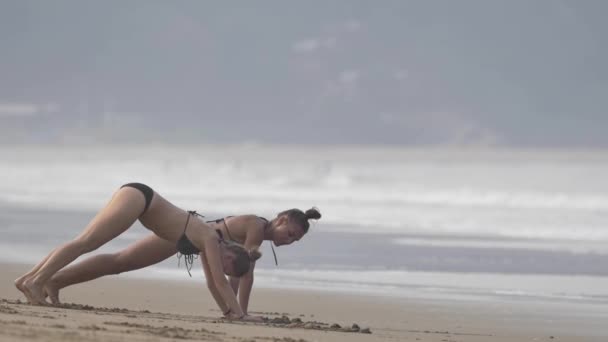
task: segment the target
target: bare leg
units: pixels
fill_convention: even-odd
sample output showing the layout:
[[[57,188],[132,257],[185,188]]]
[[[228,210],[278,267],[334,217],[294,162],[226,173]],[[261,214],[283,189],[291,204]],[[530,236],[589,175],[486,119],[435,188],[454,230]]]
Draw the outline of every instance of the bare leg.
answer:
[[[59,290],[68,286],[92,280],[107,275],[117,274],[143,268],[160,262],[175,254],[176,250],[175,243],[164,240],[154,234],[134,243],[125,249],[116,253],[95,255],[75,264],[62,269],[50,278],[44,287],[46,293],[54,304],[59,303]]]
[[[23,288],[34,304],[46,304],[43,288],[46,282],[59,270],[80,256],[96,249],[117,236],[129,228],[141,214],[145,205],[144,195],[137,189],[126,187],[118,190],[108,205],[101,210],[78,237],[57,249],[48,256],[46,261],[37,271],[24,281]]]

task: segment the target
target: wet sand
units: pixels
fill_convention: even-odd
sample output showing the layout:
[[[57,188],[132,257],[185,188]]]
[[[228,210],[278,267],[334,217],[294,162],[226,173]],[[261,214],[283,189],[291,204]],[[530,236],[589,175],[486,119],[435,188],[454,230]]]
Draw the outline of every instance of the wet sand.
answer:
[[[265,323],[232,322],[220,319],[220,315],[202,279],[199,286],[177,281],[145,280],[119,276],[109,277],[65,289],[61,294],[63,305],[56,307],[44,307],[25,304],[23,296],[14,287],[12,282],[27,266],[0,263],[0,341],[172,341],[193,340],[216,341],[311,341],[474,341],[606,341],[608,334],[604,326],[606,309],[601,307],[559,303],[526,303],[476,302],[410,299],[302,290],[255,289],[250,306],[252,314],[265,316]]]

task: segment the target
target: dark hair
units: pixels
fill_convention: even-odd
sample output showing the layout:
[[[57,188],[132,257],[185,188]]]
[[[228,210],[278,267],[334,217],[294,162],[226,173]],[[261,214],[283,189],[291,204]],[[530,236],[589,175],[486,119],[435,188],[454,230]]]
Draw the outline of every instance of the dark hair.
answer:
[[[281,216],[286,215],[290,221],[300,225],[304,233],[307,233],[309,228],[309,224],[308,220],[312,219],[317,220],[321,218],[321,214],[317,208],[314,207],[304,212],[297,208],[286,210],[278,214],[277,217]]]
[[[238,277],[242,276],[248,272],[250,268],[250,264],[260,258],[261,254],[256,247],[248,251],[241,245],[237,243],[230,241],[223,241],[227,249],[232,252],[235,256],[233,263],[234,272],[235,272],[234,276]]]

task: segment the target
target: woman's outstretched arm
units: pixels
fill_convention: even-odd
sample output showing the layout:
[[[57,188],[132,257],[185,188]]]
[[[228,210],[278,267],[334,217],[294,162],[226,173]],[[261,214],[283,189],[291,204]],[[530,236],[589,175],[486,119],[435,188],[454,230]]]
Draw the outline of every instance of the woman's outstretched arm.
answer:
[[[250,269],[246,274],[241,277],[239,282],[238,289],[239,302],[244,313],[247,314],[248,310],[248,304],[250,297],[254,280],[254,274],[255,262],[251,262]],[[248,251],[253,248],[259,248],[263,241],[264,237],[264,226],[263,225],[255,229],[249,230],[246,239],[244,246]],[[259,223],[259,218],[255,220]]]
[[[224,313],[228,310],[237,317],[241,318],[245,316],[244,312],[238,303],[234,292],[230,286],[228,281],[224,273],[219,243],[216,239],[206,239],[204,242],[204,255],[207,262],[202,265],[209,269],[204,271],[206,275],[208,274],[207,282],[213,282],[218,292],[226,305],[227,308],[221,308]]]
[[[213,275],[212,275],[207,261],[202,252],[200,257],[206,279],[207,286],[213,297],[215,301],[220,308],[223,314],[227,313],[229,308],[228,306],[219,292],[213,280]]]
[[[238,294],[240,279],[242,278],[231,276],[229,278],[230,285],[235,293],[236,294]]]
[[[244,275],[240,278],[239,287],[240,291],[239,292],[239,302],[244,313],[247,314],[248,310],[248,304],[254,280],[254,272],[255,262],[252,262],[249,271]]]

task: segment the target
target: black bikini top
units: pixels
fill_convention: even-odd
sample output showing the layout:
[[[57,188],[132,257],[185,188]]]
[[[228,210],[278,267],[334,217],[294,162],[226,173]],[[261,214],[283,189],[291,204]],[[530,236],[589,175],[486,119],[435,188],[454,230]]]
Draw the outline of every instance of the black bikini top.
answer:
[[[187,217],[183,232],[176,244],[178,260],[178,268],[180,264],[181,256],[183,255],[187,271],[191,278],[191,270],[193,266],[194,259],[198,258],[200,251],[188,238],[185,233],[189,222],[190,216],[195,215],[200,217],[204,217],[203,215],[199,214],[195,211],[188,211]],[[235,241],[232,237],[229,229],[226,223],[226,218],[234,217],[233,215],[215,220],[207,221],[207,223],[213,222],[218,223],[223,222],[228,236],[231,241]],[[216,229],[219,239],[219,243],[224,241],[223,233],[220,229]],[[278,261],[271,241],[270,243],[276,266],[278,266]],[[264,217],[256,216],[260,219],[266,222],[264,230],[266,230],[270,222]]]
[[[237,241],[232,238],[230,231],[227,225],[226,220],[228,218],[235,217],[233,216],[225,216],[227,217],[220,218],[215,220],[207,221],[209,223],[213,223],[211,222],[218,223],[223,222],[225,229],[229,239],[232,241]],[[257,217],[265,222],[264,231],[269,227],[270,221],[263,217],[259,216],[257,216]],[[270,241],[271,250],[272,250],[275,262],[275,265],[278,266],[278,262],[275,250],[274,250],[272,241],[271,243]],[[217,229],[216,230],[222,239],[224,239],[222,235],[221,230]]]

